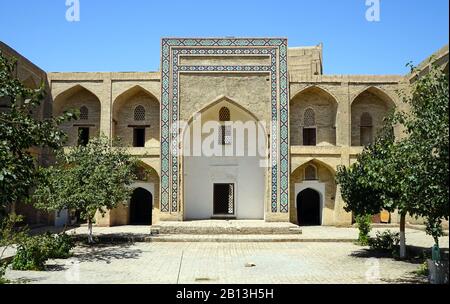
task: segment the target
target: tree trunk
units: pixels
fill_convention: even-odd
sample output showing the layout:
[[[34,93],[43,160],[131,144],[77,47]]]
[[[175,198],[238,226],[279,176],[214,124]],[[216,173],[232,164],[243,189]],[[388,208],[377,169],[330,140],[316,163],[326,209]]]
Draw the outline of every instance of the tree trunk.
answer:
[[[92,221],[91,219],[88,219],[88,243],[90,244],[94,243],[93,237],[93,233],[92,228],[93,228]]]
[[[405,257],[406,259],[406,238],[405,234],[406,228],[405,230],[406,224],[406,214],[404,213],[401,214],[400,229],[400,258],[404,259]]]

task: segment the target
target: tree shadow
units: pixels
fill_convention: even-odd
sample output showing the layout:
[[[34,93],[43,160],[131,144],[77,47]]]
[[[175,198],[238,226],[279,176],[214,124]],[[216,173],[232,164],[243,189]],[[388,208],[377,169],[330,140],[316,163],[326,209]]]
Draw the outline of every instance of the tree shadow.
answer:
[[[114,245],[108,244],[84,245],[79,246],[82,248],[83,252],[74,254],[74,256],[78,261],[83,262],[104,262],[108,264],[113,260],[134,259],[138,259],[142,253],[142,250],[138,249],[131,249],[132,243],[125,243],[123,244],[118,244]]]
[[[383,259],[392,259],[400,261],[418,265],[423,263],[425,259],[425,255],[424,250],[427,248],[407,246],[407,258],[401,260],[396,253],[395,255],[392,251],[386,250],[374,249],[366,248],[354,251],[349,255],[353,257],[368,259],[372,258]]]
[[[47,264],[45,267],[45,272],[58,272],[67,270],[67,267],[63,265],[53,264]]]
[[[384,283],[389,284],[429,284],[429,282],[427,276],[419,275],[413,272],[412,272],[407,275],[405,275],[401,277],[393,279],[387,278],[381,279]]]

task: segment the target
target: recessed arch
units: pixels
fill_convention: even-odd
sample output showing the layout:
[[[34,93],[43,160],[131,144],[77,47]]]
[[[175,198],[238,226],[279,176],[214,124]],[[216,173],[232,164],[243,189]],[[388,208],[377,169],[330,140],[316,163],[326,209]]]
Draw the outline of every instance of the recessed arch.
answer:
[[[335,95],[321,85],[310,85],[296,91],[295,93],[291,95],[290,101],[292,101],[298,97],[298,95],[303,94],[306,92],[315,90],[320,91],[327,95],[331,98],[337,103],[338,103],[338,99],[339,100],[336,95]]]
[[[211,108],[215,106],[220,103],[224,103],[224,107],[227,107],[227,104],[236,107],[245,112],[253,118],[253,120],[257,121],[261,121],[258,116],[251,111],[249,110],[238,102],[224,95],[221,95],[215,99],[211,102],[204,106],[201,110],[196,112],[197,113],[192,114],[187,122],[188,124],[192,123],[193,120],[196,115],[201,114],[207,111]]]
[[[134,146],[139,147],[155,147],[159,146],[160,136],[160,103],[153,93],[139,85],[136,85],[127,89],[121,93],[114,99],[112,111],[113,121],[112,133],[114,138],[120,138],[122,145],[130,147]]]
[[[78,94],[81,92],[86,92],[91,95],[95,97],[99,102],[100,104],[100,100],[98,97],[94,92],[84,86],[85,85],[78,84],[75,85],[61,92],[54,96],[53,101],[53,109],[54,111],[59,109],[60,105],[61,102],[68,99],[74,95]]]
[[[336,173],[336,170],[332,165],[328,164],[327,163],[316,158],[309,158],[298,164],[294,167],[293,165],[292,167],[291,174],[297,173],[295,172],[298,170],[302,170],[308,165],[312,165],[316,167],[316,169],[321,166],[325,168],[333,175],[337,174]]]
[[[333,166],[315,158],[304,159],[304,160],[296,165],[290,176],[290,219],[293,224],[303,224],[297,220],[299,220],[299,202],[298,197],[301,192],[307,189],[312,189],[319,193],[320,199],[320,221],[317,221],[313,224],[326,225],[334,223],[334,215],[336,208],[335,199],[336,201],[337,187],[335,177],[336,173]],[[315,167],[317,174],[316,179],[309,179],[306,175],[306,171],[308,167]],[[317,201],[315,203],[317,208]]]
[[[216,213],[218,204],[223,206],[223,200],[228,200],[233,206],[232,211],[224,216],[239,219],[264,219],[265,199],[266,172],[265,163],[268,157],[267,144],[268,139],[265,128],[256,115],[236,101],[226,96],[219,96],[190,117],[186,124],[181,127],[182,135],[181,146],[183,150],[182,173],[184,207],[183,214],[185,220],[197,220],[223,216],[225,215]],[[230,127],[231,133],[226,133],[231,139],[225,144],[221,143],[220,131],[223,126]],[[225,122],[220,119],[220,109],[228,108],[230,115],[230,121]],[[203,131],[198,133],[197,127]],[[257,140],[252,140],[256,134]]]
[[[390,108],[394,108],[396,105],[395,100],[396,99],[392,97],[390,93],[379,87],[373,86],[368,86],[360,90],[352,96],[351,101],[351,106],[355,102],[360,95],[366,92],[368,92],[378,97],[384,101]]]
[[[101,103],[98,97],[94,93],[83,86],[78,84],[62,92],[55,97],[53,103],[53,113],[55,117],[63,114],[63,112],[73,110],[80,111],[80,116],[78,121],[66,121],[59,127],[68,134],[68,140],[67,145],[74,146],[81,142],[86,143],[90,138],[98,136],[100,133],[101,109]],[[83,138],[80,142],[80,135]]]
[[[134,95],[141,93],[145,94],[154,99],[159,103],[159,100],[154,93],[145,88],[140,85],[134,85],[124,90],[115,97],[113,103],[113,107],[115,107],[117,102],[123,101],[124,99],[126,100],[133,96]]]
[[[379,130],[383,127],[385,118],[392,109],[395,108],[395,102],[383,89],[373,86],[369,86],[358,92],[352,101],[351,108],[351,142],[352,146],[365,146],[371,144],[376,137]]]
[[[338,102],[335,96],[328,91],[321,87],[316,85],[309,86],[297,92],[290,101],[290,137],[291,145],[298,146],[332,146],[336,145],[336,137],[337,115]]]

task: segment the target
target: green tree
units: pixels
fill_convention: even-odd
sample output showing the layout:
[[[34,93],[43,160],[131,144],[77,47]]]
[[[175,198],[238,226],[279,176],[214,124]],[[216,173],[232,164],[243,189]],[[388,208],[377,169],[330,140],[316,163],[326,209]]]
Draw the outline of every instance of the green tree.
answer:
[[[411,110],[407,113],[399,112],[388,116],[385,126],[373,145],[365,148],[362,154],[358,157],[357,162],[348,168],[342,167],[338,169],[336,180],[340,185],[343,198],[346,202],[346,211],[352,211],[358,215],[379,213],[383,208],[389,211],[398,210],[401,216],[400,231],[400,257],[406,257],[405,225],[407,214],[427,219],[427,233],[432,235],[437,245],[439,238],[442,234],[442,219],[449,219],[449,180],[448,153],[449,147],[448,134],[449,130],[448,109],[448,75],[433,67],[430,72],[418,79],[411,87],[411,91],[403,94],[403,101],[409,105]],[[396,141],[394,135],[392,126],[396,123],[403,125],[406,131],[404,137]]]
[[[54,166],[41,170],[41,181],[34,194],[36,201],[36,207],[47,210],[59,211],[64,209],[80,211],[82,218],[88,222],[89,235],[88,239],[89,243],[93,243],[92,230],[95,215],[98,210],[103,216],[107,211],[115,208],[118,204],[126,202],[131,195],[130,185],[134,182],[137,165],[136,159],[127,154],[123,148],[112,146],[108,138],[102,136],[91,140],[86,146],[81,146],[71,149],[66,153],[60,153]]]
[[[411,94],[403,94],[403,99],[410,107],[410,113],[400,113],[398,121],[405,126],[407,137],[398,143],[398,153],[404,160],[402,173],[403,200],[408,204],[411,214],[425,218],[427,222],[427,233],[433,237],[436,245],[439,246],[439,237],[443,235],[442,226],[442,219],[449,220],[449,90],[448,75],[436,66],[432,66],[429,72],[419,78],[413,83]],[[411,67],[414,73],[416,68]]]
[[[58,125],[68,119],[74,118],[74,114],[66,113],[60,117],[41,120],[34,118],[32,113],[37,110],[45,95],[45,88],[44,84],[36,90],[25,87],[15,75],[16,61],[5,57],[0,50],[0,209],[20,201],[25,201],[29,196],[30,191],[36,184],[37,178],[37,164],[31,152],[33,148],[49,147],[53,149],[60,149],[66,137],[64,133],[58,129]]]

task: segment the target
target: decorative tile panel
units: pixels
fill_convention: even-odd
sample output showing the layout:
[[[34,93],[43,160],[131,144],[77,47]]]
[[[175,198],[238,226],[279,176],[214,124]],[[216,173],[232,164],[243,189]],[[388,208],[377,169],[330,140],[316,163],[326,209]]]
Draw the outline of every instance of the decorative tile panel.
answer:
[[[180,209],[180,183],[179,126],[179,73],[200,72],[210,73],[225,72],[252,72],[271,73],[271,146],[270,156],[271,168],[271,212],[288,213],[289,197],[289,166],[288,105],[289,101],[287,63],[287,39],[252,39],[243,38],[217,39],[162,39],[162,72],[161,79],[162,91],[161,104],[161,212],[170,212],[177,213]],[[227,66],[223,65],[189,66],[179,64],[179,56],[223,56],[226,55],[265,55],[270,56],[271,65],[243,65]]]

